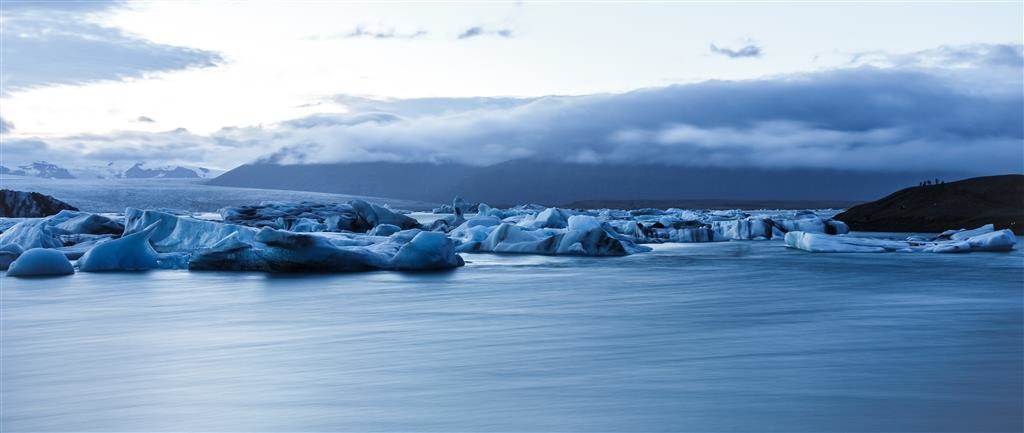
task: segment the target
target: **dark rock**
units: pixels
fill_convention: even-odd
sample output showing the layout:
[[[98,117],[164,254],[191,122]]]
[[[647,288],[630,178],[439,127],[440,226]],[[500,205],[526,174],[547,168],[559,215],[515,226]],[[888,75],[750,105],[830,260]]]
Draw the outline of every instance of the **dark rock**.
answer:
[[[903,189],[876,201],[855,206],[833,218],[847,223],[851,230],[865,231],[910,232],[941,232],[948,229],[971,228],[991,223],[998,229],[1009,229],[1018,234],[1024,234],[1024,175],[1003,175],[971,178],[955,182],[924,185]]]
[[[4,189],[0,191],[0,217],[21,217],[33,218],[44,217],[56,214],[63,210],[70,210],[77,211],[78,209],[68,204],[53,197],[35,192],[16,191]]]

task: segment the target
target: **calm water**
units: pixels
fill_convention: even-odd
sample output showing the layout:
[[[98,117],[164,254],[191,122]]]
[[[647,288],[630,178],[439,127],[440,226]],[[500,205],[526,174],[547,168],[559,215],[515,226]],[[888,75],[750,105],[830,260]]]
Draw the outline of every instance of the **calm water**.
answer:
[[[816,255],[786,249],[778,242],[733,242],[718,244],[661,245],[653,252],[618,259],[469,255],[467,267],[451,272],[424,274],[380,273],[288,277],[253,274],[160,271],[138,274],[80,274],[62,279],[2,280],[2,430],[107,431],[170,430],[235,431],[476,431],[1021,431],[1024,400],[1024,253]]]

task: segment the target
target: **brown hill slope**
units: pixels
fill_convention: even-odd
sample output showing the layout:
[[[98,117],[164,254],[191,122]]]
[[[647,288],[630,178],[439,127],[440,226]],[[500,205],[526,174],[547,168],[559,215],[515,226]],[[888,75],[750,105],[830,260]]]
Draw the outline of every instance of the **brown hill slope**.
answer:
[[[1008,228],[1019,234],[1024,234],[1024,175],[1002,175],[972,178],[943,184],[906,188],[876,201],[855,206],[834,217],[848,224],[852,230],[867,231],[922,232],[940,232],[948,229],[973,228],[989,223],[994,223],[997,229]]]

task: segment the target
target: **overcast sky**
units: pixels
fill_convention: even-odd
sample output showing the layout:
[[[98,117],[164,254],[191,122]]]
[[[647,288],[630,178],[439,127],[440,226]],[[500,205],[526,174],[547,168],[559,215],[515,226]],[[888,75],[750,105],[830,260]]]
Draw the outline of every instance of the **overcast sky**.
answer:
[[[976,171],[1019,171],[1024,167],[1022,2],[906,3],[347,3],[323,1],[271,2],[4,2],[0,3],[2,31],[0,114],[6,165],[40,158],[71,165],[117,160],[146,160],[229,168],[261,157],[287,162],[387,160],[446,161],[487,164],[520,157],[542,157],[583,162],[628,162],[638,158],[693,165],[842,166],[895,170],[917,166],[968,167]]]

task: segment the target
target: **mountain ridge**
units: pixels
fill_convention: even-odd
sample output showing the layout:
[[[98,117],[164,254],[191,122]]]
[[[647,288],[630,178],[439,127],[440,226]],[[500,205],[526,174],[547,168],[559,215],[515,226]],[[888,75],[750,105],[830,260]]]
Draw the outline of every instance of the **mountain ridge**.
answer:
[[[328,192],[445,202],[458,195],[468,200],[502,206],[530,203],[558,205],[590,200],[767,200],[790,201],[797,200],[863,202],[928,178],[939,176],[946,178],[961,177],[954,173],[894,173],[821,169],[784,169],[685,167],[652,163],[642,164],[599,165],[528,160],[515,160],[483,167],[449,163],[393,163],[385,162],[284,165],[268,163],[244,164],[207,182],[212,185]]]

